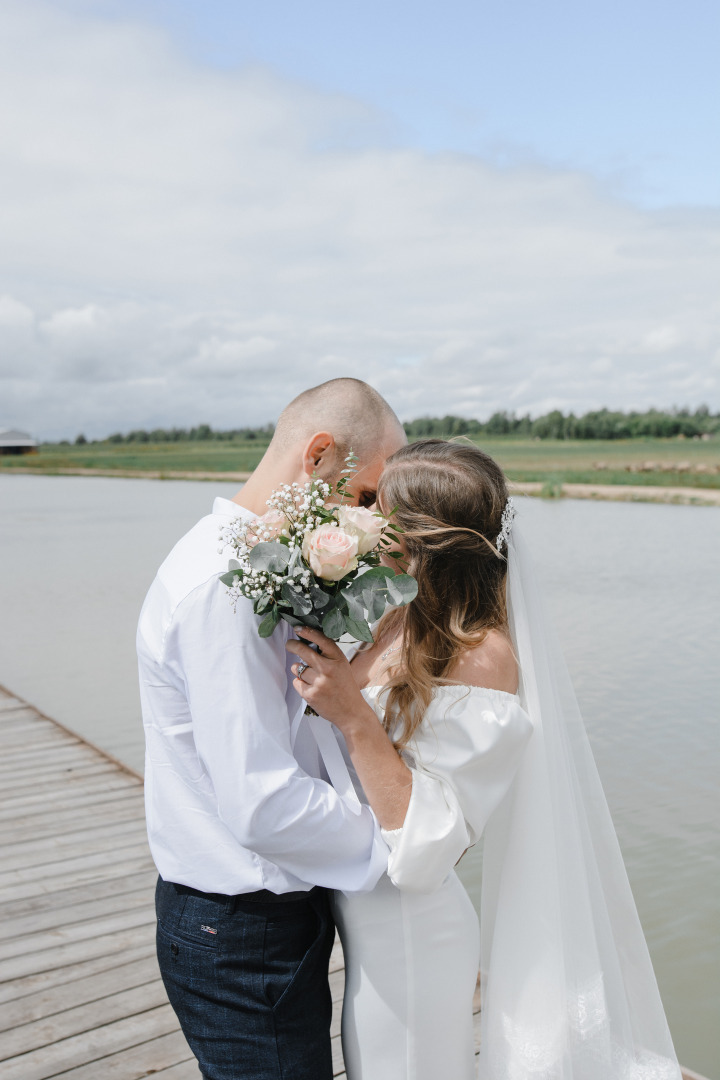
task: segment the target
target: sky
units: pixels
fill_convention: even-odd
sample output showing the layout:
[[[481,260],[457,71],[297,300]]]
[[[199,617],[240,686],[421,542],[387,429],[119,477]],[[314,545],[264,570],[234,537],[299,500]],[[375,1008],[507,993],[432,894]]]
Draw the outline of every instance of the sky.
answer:
[[[208,423],[223,428],[271,422],[294,394],[327,378],[352,374],[376,385],[403,418],[450,413],[485,418],[498,409],[530,411],[720,405],[720,84],[715,54],[720,34],[720,7],[707,2],[518,0],[366,3],[214,0],[4,0],[0,8],[0,360],[0,425],[27,429],[39,438],[97,437],[134,428]]]

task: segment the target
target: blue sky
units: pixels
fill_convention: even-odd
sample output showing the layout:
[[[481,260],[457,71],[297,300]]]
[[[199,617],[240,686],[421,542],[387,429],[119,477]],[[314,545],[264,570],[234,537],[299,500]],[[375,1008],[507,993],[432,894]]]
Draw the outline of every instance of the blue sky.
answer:
[[[413,0],[364,0],[363,4],[323,0],[251,3],[232,0],[129,0],[106,7],[123,15],[132,10],[170,30],[186,51],[206,63],[231,69],[257,63],[326,91],[349,94],[377,110],[376,125],[349,137],[388,140],[433,151],[449,150],[478,155],[503,163],[532,159],[592,172],[619,193],[650,207],[670,204],[717,205],[720,201],[720,5],[710,0],[574,0],[474,0]]]
[[[720,166],[718,146],[718,10],[707,3],[459,3],[236,3],[203,0],[4,0],[0,8],[0,314],[0,423],[48,438],[98,436],[132,428],[210,423],[217,428],[269,422],[301,389],[337,375],[361,375],[386,395],[402,418],[449,413],[483,418],[500,408],[524,412],[707,405],[720,410]]]

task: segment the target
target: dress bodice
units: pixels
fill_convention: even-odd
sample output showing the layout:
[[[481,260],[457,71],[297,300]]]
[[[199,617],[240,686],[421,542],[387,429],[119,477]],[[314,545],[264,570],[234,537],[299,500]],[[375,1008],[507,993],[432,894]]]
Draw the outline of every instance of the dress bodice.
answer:
[[[534,727],[516,695],[486,688],[455,684],[436,687],[422,722],[402,754],[412,773],[412,793],[403,828],[383,833],[390,850],[388,873],[395,886],[410,891],[427,892],[439,888],[465,850],[477,842],[491,814],[507,793]],[[383,687],[369,686],[362,693],[381,720],[383,716]]]

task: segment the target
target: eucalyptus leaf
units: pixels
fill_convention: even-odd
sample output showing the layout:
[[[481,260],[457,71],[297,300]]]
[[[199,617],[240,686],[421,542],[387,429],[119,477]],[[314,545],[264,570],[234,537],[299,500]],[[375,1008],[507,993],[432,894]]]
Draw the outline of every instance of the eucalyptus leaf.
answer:
[[[347,632],[357,640],[372,643],[374,640],[369,625],[364,619],[358,620],[350,616],[345,618],[345,624]]]
[[[379,565],[370,568],[362,574],[357,576],[343,591],[343,595],[348,595],[363,596],[375,589],[384,589],[385,585],[385,578],[394,576],[395,572],[392,568],[390,568]]]
[[[403,593],[396,587],[391,578],[387,578],[386,587],[389,601],[396,606],[401,606],[403,603]]]
[[[402,598],[401,604],[406,605],[416,598],[418,590],[417,581],[411,575],[405,574],[398,574],[392,580],[393,588],[401,594]]]
[[[379,581],[382,585],[382,579],[395,576],[395,571],[391,568],[381,564],[370,569],[361,577],[360,581]]]
[[[284,582],[281,588],[281,597],[292,607],[293,613],[297,616],[302,616],[309,613],[312,609],[312,601],[308,596],[301,592],[296,591],[289,582]]]
[[[363,598],[367,611],[367,618],[369,622],[374,622],[380,619],[384,613],[387,605],[386,600],[386,594],[384,589],[380,590],[369,590],[363,593]]]
[[[322,630],[321,620],[313,613],[305,614],[300,617],[293,614],[289,614],[281,613],[283,618],[291,625],[296,626],[304,626],[318,630]]]
[[[255,610],[256,614],[263,614],[273,604],[274,600],[272,596],[268,594],[264,594],[255,602]]]
[[[334,607],[325,617],[322,622],[322,631],[329,639],[338,640],[345,632],[346,620],[342,613]]]
[[[249,561],[254,570],[258,571],[278,574],[284,572],[290,560],[290,555],[288,547],[276,541],[259,542],[250,552]]]
[[[309,593],[313,605],[317,610],[323,607],[330,601],[330,595],[317,586],[311,586]]]
[[[263,638],[267,638],[271,636],[280,621],[280,614],[276,605],[274,605],[259,625],[258,632],[259,636]]]
[[[232,587],[236,580],[242,581],[243,577],[242,573],[236,570],[232,570],[220,576],[220,581],[228,587]]]
[[[359,597],[348,593],[343,593],[342,596],[347,606],[350,618],[362,622],[365,617],[365,608]]]

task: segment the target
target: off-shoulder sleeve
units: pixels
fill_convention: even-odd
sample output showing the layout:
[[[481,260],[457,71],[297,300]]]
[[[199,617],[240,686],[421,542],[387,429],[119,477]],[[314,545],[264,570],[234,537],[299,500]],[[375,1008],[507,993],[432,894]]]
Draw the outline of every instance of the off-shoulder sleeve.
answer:
[[[406,759],[412,771],[412,793],[402,829],[382,832],[390,850],[388,873],[397,888],[415,892],[430,892],[440,887],[465,850],[478,841],[490,816],[508,790],[532,732],[531,720],[513,696],[476,688],[444,687],[439,690]]]

